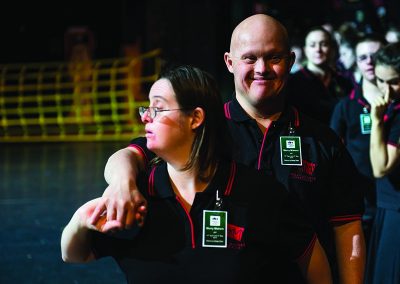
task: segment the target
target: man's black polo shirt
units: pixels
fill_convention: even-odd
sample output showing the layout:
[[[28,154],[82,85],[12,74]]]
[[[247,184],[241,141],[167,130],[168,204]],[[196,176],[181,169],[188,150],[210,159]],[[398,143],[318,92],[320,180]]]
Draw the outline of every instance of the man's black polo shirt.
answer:
[[[356,183],[357,171],[349,154],[341,140],[329,127],[298,112],[295,108],[287,107],[276,122],[273,122],[264,135],[255,121],[247,115],[234,97],[233,100],[226,103],[224,107],[227,120],[233,140],[235,160],[244,164],[255,168],[268,175],[273,176],[285,185],[286,189],[297,196],[306,210],[317,232],[319,238],[331,261],[335,259],[335,252],[332,225],[353,221],[360,220],[363,212],[363,193]],[[281,166],[280,147],[280,136],[287,136],[289,132],[289,127],[293,127],[296,135],[301,137],[302,159],[302,166]]]
[[[204,192],[197,193],[190,212],[186,211],[172,189],[165,163],[153,168],[149,175],[139,182],[139,188],[148,202],[149,209],[144,227],[131,239],[121,239],[95,232],[93,234],[93,250],[96,257],[113,256],[126,275],[129,283],[277,283],[281,283],[280,264],[281,259],[299,260],[309,254],[313,247],[315,235],[303,212],[292,200],[281,184],[255,170],[233,163],[220,163],[216,174]],[[217,189],[223,198],[222,209],[228,211],[228,248],[202,248],[202,237],[203,209],[215,210],[216,194]]]

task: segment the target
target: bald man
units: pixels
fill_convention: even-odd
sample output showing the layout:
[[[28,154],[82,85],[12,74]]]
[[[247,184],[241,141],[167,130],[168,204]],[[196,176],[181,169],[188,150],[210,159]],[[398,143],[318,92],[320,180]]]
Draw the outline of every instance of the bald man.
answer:
[[[357,173],[352,160],[339,138],[327,127],[301,114],[296,109],[286,105],[284,86],[296,56],[289,51],[288,36],[285,27],[273,18],[259,13],[250,17],[241,22],[233,32],[229,51],[223,55],[227,68],[234,75],[235,93],[231,101],[225,104],[224,111],[233,139],[236,161],[255,168],[278,179],[291,192],[297,197],[307,213],[329,258],[336,282],[345,283],[362,283],[365,258],[365,247],[361,224],[361,216],[363,212],[363,197],[354,180]],[[115,153],[108,161],[105,171],[105,176],[109,185],[104,195],[104,203],[96,209],[94,219],[106,209],[108,218],[119,222],[121,226],[130,225],[140,212],[136,208],[144,202],[135,185],[137,173],[144,167],[146,158],[155,156],[146,149],[145,139],[133,139],[130,146]],[[282,274],[281,283],[302,283],[303,279],[297,268],[288,266]]]

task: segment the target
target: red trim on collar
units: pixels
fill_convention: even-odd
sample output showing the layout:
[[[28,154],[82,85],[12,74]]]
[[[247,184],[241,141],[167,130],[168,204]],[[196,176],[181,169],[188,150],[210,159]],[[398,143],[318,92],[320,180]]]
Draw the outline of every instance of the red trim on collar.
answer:
[[[189,221],[190,225],[191,234],[191,238],[192,248],[194,249],[195,247],[195,243],[194,228],[193,222],[189,212],[188,211],[185,207],[181,199],[177,196],[176,195],[176,199],[183,209]]]
[[[229,196],[231,194],[232,188],[236,173],[237,169],[236,163],[234,162],[231,163],[230,175],[228,181],[228,183],[225,190],[224,194],[225,196]]]
[[[151,171],[150,176],[149,174],[148,185],[148,192],[150,196],[155,196],[154,187],[154,175],[156,167],[154,166]]]
[[[258,160],[258,164],[257,169],[260,170],[261,164],[262,151],[264,147],[264,145],[266,138],[269,128],[268,126],[265,130],[265,131],[262,142],[260,149]]]
[[[300,125],[299,113],[297,109],[294,107],[292,107],[295,117],[295,123],[294,121],[295,126],[294,124],[295,127],[299,127]]]
[[[364,107],[365,108],[369,110],[370,108],[370,106],[362,100],[360,99],[358,99],[357,102],[358,103]]]
[[[232,162],[231,165],[230,170],[230,174],[228,180],[228,181],[224,194],[225,196],[229,196],[231,194],[233,183],[234,182],[237,170],[237,166],[235,162]],[[148,192],[150,196],[155,196],[154,182],[154,178],[156,167],[155,165],[151,170],[148,180]]]
[[[133,148],[137,150],[144,160],[146,166],[148,164],[149,160],[143,148],[140,146],[136,144],[131,144],[127,147],[132,148]]]
[[[225,116],[227,119],[231,119],[230,109],[230,105],[231,101],[227,102],[224,105],[224,110]]]
[[[350,93],[349,97],[352,101],[355,97],[355,89],[352,89],[351,93]]]
[[[389,118],[388,114],[385,114],[383,118],[385,123],[386,122],[387,122]]]
[[[352,215],[338,216],[330,218],[330,220],[329,221],[334,223],[337,222],[349,222],[361,220],[361,215],[359,214],[354,214],[356,215]]]

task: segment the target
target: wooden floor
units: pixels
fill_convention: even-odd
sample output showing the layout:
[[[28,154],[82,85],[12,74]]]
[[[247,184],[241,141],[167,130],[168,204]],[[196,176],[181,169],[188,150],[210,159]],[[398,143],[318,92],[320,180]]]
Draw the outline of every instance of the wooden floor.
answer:
[[[126,145],[121,143],[88,142],[84,143],[24,144],[0,144],[0,283],[125,283],[124,277],[113,259],[109,258],[83,265],[63,264],[60,253],[60,238],[62,230],[76,209],[87,200],[101,195],[106,185],[103,176],[104,166],[110,154]]]

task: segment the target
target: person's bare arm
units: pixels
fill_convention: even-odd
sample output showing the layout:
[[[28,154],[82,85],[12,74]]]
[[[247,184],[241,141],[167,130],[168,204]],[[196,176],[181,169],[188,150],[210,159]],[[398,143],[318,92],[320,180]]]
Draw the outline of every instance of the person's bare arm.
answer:
[[[82,263],[91,261],[96,258],[92,252],[91,239],[91,230],[101,230],[105,223],[105,216],[99,219],[95,227],[89,224],[88,220],[96,205],[100,198],[97,198],[86,203],[77,210],[63,231],[61,239],[61,250],[62,258],[65,262]]]
[[[389,103],[389,99],[390,89],[388,88],[384,96],[375,98],[371,103],[371,114],[372,124],[370,140],[370,158],[374,176],[379,178],[384,176],[391,172],[398,164],[400,161],[400,150],[396,146],[388,144],[385,140],[384,118],[384,114],[386,110]]]
[[[340,284],[362,284],[364,275],[366,253],[365,242],[361,222],[362,221],[358,220],[340,225],[334,226],[334,230],[336,247],[336,252],[339,272]]]
[[[118,151],[109,158],[105,168],[104,176],[109,185],[106,189],[101,200],[96,207],[93,213],[90,222],[95,224],[102,214],[106,212],[108,221],[116,221],[119,223],[118,228],[116,228],[114,223],[113,229],[121,229],[132,227],[136,221],[139,225],[143,224],[146,213],[146,201],[137,188],[136,181],[138,174],[144,168],[145,162],[141,153],[134,147],[129,146]]]
[[[324,251],[317,238],[314,244],[313,248],[310,254],[304,260],[304,258],[299,261],[298,260],[298,264],[302,273],[308,284],[328,284],[332,283],[331,271],[330,269],[329,262]]]

